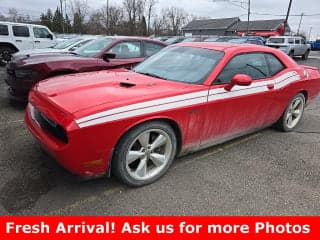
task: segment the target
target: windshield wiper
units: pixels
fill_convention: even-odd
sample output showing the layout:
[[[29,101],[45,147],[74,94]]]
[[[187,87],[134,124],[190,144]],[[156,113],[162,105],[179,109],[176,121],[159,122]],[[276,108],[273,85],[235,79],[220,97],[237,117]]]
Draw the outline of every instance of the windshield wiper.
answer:
[[[74,52],[70,51],[66,53],[68,53],[74,55],[80,55]]]
[[[138,73],[149,76],[161,79],[167,80],[169,79],[163,78],[163,77],[158,75],[154,73],[144,72],[136,72]]]

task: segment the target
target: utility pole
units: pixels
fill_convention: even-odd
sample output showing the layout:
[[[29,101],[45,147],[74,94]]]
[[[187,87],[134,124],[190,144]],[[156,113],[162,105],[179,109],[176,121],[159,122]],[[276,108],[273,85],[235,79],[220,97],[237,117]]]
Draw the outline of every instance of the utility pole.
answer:
[[[64,20],[63,9],[63,5],[62,1],[64,0],[60,0],[60,4],[61,14],[61,18],[62,32],[64,33],[65,32],[64,29]]]
[[[248,9],[247,24],[247,35],[249,35],[249,30],[250,16],[250,12],[251,14],[250,9],[250,4],[251,6],[250,0],[248,0]]]
[[[309,30],[309,41],[311,41],[311,37],[312,25]]]
[[[288,10],[287,11],[286,18],[284,24],[284,35],[285,35],[287,24],[288,26],[288,18],[290,13],[292,2],[292,0],[290,0],[289,3]]]
[[[106,16],[107,20],[106,18],[107,22],[107,28],[109,28],[109,0],[107,0],[107,18]],[[108,32],[108,29],[107,30]]]
[[[297,29],[297,33],[299,36],[300,28],[301,24],[304,13],[301,13],[299,24],[298,31]]]

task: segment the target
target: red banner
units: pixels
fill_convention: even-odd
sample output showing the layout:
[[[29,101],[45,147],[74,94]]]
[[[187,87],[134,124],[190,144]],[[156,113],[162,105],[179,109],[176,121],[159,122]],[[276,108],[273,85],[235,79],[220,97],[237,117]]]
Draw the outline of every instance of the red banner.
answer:
[[[134,239],[164,239],[168,240],[173,239],[226,239],[230,240],[235,239],[258,240],[271,239],[269,240],[320,239],[320,217],[0,217],[0,240],[29,240],[38,239],[44,240],[57,239],[61,240],[102,239],[123,239],[127,240]]]

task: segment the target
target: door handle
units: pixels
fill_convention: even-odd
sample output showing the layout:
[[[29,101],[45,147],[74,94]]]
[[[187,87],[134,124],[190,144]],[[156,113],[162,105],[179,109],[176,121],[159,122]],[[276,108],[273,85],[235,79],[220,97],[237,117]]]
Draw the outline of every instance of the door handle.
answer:
[[[274,84],[268,84],[267,86],[269,90],[273,90],[274,88]]]
[[[33,41],[36,43],[40,43],[40,41]]]
[[[14,40],[17,42],[22,42],[22,40]]]

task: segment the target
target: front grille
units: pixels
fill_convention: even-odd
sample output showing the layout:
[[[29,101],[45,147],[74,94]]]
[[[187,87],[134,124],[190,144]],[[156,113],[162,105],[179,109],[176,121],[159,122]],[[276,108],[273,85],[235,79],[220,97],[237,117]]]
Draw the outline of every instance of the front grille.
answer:
[[[64,128],[49,118],[37,109],[38,108],[32,107],[34,108],[30,110],[33,111],[32,116],[36,122],[40,125],[40,127],[44,129],[52,135],[61,141],[65,143],[68,143],[68,139],[67,134]]]

